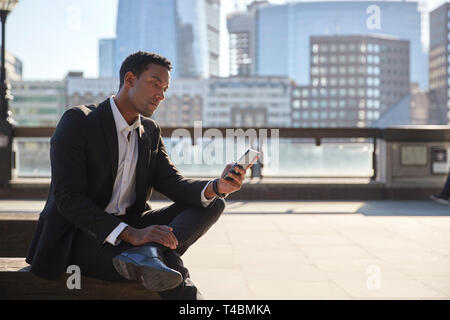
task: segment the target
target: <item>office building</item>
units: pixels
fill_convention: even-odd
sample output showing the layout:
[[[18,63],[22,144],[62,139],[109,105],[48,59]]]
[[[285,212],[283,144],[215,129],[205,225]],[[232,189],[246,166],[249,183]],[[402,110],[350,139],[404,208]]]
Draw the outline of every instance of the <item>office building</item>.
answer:
[[[107,78],[118,77],[119,75],[114,73],[115,69],[114,65],[115,61],[115,39],[99,39],[99,49],[98,53],[99,61],[98,60],[99,73],[98,71],[99,78]]]
[[[386,35],[410,41],[410,60],[411,82],[419,83],[420,88],[428,88],[428,77],[426,49],[421,37],[421,13],[417,2],[405,1],[373,1],[305,2],[301,1],[280,5],[265,6],[257,10],[257,37],[256,66],[257,74],[262,76],[271,75],[283,75],[294,79],[298,85],[304,86],[310,84],[309,73],[309,40],[311,36],[358,35]]]
[[[292,84],[291,80],[285,77],[234,77],[232,78],[215,78],[209,79],[207,92],[203,115],[203,126],[210,127],[291,127],[291,114],[290,110],[291,90]]]
[[[65,109],[65,88],[64,81],[11,81],[11,93],[14,99],[9,102],[9,106],[12,113],[12,118],[17,122],[17,126],[46,127],[55,127]]]
[[[229,35],[229,72],[230,76],[246,76],[255,75],[255,69],[256,29],[256,12],[258,8],[269,4],[269,1],[255,1],[247,6],[247,12],[236,12],[227,16],[227,27]]]
[[[327,36],[311,37],[310,43],[311,79],[311,86],[297,86],[292,92],[292,119],[294,127],[366,127],[376,120],[387,110],[395,105],[408,94],[410,89],[409,58],[409,41],[379,36]]]
[[[117,93],[119,88],[119,78],[84,78],[82,72],[69,72],[65,78],[66,98],[67,106],[70,107],[80,105],[101,103],[103,101],[107,98]]]
[[[172,77],[207,78],[211,76],[218,76],[220,71],[219,63],[220,49],[220,0],[137,0],[131,1],[119,0],[116,35],[116,44],[115,73],[118,73],[122,62],[130,54],[139,50],[155,52],[164,56],[170,60],[173,66]]]
[[[429,64],[429,83],[430,107],[435,111],[437,119],[442,124],[448,124],[450,121],[450,37],[450,3],[445,3],[430,13],[430,41]]]
[[[161,127],[194,127],[194,121],[202,121],[203,109],[205,101],[208,80],[200,79],[188,79],[179,78],[171,80],[170,88],[167,92],[165,98],[154,113],[152,117]]]

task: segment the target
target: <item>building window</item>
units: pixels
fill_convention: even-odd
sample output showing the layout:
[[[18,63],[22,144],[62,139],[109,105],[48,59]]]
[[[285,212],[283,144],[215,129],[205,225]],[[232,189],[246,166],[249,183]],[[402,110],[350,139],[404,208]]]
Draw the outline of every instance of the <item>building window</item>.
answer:
[[[313,64],[318,64],[319,62],[319,56],[315,55],[313,57]]]
[[[318,44],[313,44],[313,48],[312,48],[314,53],[317,53],[319,49],[319,48]]]
[[[303,97],[308,97],[309,96],[309,92],[308,89],[303,89],[303,90],[302,94],[303,92]]]
[[[300,107],[300,100],[294,100],[293,104],[293,108],[295,109],[299,109]]]

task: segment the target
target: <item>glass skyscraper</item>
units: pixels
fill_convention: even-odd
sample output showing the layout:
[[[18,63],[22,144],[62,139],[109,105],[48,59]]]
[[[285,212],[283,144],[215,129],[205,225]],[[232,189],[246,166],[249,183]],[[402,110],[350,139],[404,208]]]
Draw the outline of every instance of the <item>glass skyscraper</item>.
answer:
[[[155,52],[168,58],[173,63],[172,77],[186,77],[205,78],[219,75],[219,61],[220,0],[119,0],[117,23],[117,29],[115,71],[118,76],[121,63],[129,54],[139,50]]]
[[[99,77],[111,77],[118,76],[114,72],[115,47],[115,39],[99,39]]]
[[[164,56],[171,60],[173,65],[177,66],[177,39],[176,16],[176,0],[119,0],[118,7],[118,12],[116,28],[116,48],[115,73],[118,77],[121,64],[128,55],[138,50],[155,52]],[[176,77],[176,68],[173,72]]]
[[[311,36],[338,35],[389,35],[404,40],[410,40],[410,63],[411,81],[419,83],[420,87],[428,87],[427,66],[427,55],[421,41],[421,15],[419,11],[417,2],[381,1],[344,1],[340,2],[302,2],[268,6],[259,9],[257,20],[257,46],[256,61],[257,75],[281,75],[288,76],[296,81],[300,85],[308,85],[310,81],[309,77],[310,53],[309,42]]]

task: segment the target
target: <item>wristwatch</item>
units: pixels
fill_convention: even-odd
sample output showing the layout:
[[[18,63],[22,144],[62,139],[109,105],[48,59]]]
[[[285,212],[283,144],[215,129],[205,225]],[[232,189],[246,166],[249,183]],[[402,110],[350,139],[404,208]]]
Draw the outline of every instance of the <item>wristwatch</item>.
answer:
[[[218,190],[218,184],[219,178],[216,179],[212,181],[213,185],[211,186],[213,186],[213,190],[216,195],[221,198],[225,198],[226,196],[226,194],[224,193],[220,193]]]

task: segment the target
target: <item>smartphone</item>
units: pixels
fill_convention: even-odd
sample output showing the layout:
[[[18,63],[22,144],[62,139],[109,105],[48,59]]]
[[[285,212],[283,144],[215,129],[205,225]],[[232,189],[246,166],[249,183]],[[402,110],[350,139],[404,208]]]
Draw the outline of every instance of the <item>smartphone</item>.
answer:
[[[259,156],[259,152],[255,150],[251,149],[247,149],[245,153],[240,157],[238,161],[234,163],[232,167],[223,175],[223,178],[229,180],[229,181],[233,181],[233,179],[232,178],[227,176],[229,172],[231,172],[235,174],[238,172],[234,171],[235,166],[239,166],[246,170],[253,164],[256,162]]]

